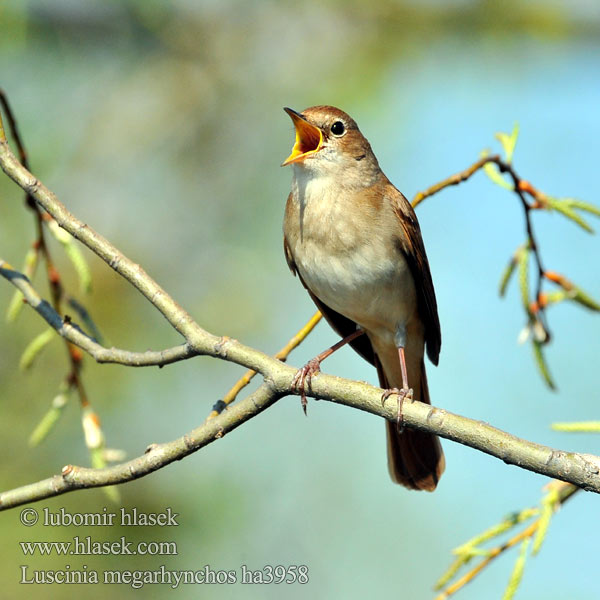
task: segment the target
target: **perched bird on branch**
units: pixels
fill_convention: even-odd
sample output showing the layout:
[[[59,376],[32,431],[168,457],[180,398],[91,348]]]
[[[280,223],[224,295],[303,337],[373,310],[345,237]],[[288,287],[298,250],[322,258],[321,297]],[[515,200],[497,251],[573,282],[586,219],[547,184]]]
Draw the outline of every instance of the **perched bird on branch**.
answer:
[[[405,397],[430,404],[424,361],[425,347],[431,361],[437,365],[441,343],[441,334],[433,283],[418,221],[411,205],[382,172],[369,143],[350,116],[332,106],[314,106],[299,113],[289,108],[285,109],[295,125],[296,139],[291,154],[283,164],[293,167],[292,187],[286,205],[284,224],[284,250],[289,267],[299,278],[331,326],[344,339],[306,364],[297,374],[295,381],[306,407],[305,387],[319,370],[321,361],[347,342],[365,359],[376,366],[381,386],[386,390],[381,401],[395,393],[398,397],[398,423],[386,422],[389,473],[394,481],[412,489],[434,491],[446,464],[439,439],[428,433],[402,429],[401,407]]]

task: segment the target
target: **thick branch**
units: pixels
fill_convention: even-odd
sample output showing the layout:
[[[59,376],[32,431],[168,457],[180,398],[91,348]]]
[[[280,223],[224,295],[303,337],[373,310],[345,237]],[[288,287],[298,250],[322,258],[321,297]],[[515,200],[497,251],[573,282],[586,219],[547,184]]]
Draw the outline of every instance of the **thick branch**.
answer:
[[[500,459],[507,463],[556,479],[571,483],[585,490],[600,493],[600,456],[558,450],[519,438],[483,422],[461,416],[417,401],[404,403],[402,413],[404,425],[410,428],[429,432],[481,451]],[[391,421],[395,421],[397,414],[397,408],[394,401],[381,407],[381,390],[364,383],[350,381],[321,374],[312,377],[311,396],[356,408],[381,416]],[[289,388],[276,387],[284,393],[289,393]]]
[[[60,475],[0,494],[0,510],[62,494],[75,489],[124,483],[144,476],[194,452],[257,415],[281,397],[290,393],[290,385],[297,370],[272,358],[271,376],[255,393],[211,419],[187,435],[168,443],[152,446],[149,452],[133,460],[106,469],[92,469],[70,466],[64,467]],[[571,483],[586,490],[600,493],[600,458],[592,455],[564,452],[518,438],[482,422],[464,417],[415,401],[404,403],[403,410],[404,423],[407,427],[430,432],[481,451],[514,465],[557,479]],[[312,389],[309,395],[369,412],[395,422],[397,417],[397,407],[393,401],[382,406],[381,400],[382,390],[364,383],[351,381],[320,373],[312,377]]]

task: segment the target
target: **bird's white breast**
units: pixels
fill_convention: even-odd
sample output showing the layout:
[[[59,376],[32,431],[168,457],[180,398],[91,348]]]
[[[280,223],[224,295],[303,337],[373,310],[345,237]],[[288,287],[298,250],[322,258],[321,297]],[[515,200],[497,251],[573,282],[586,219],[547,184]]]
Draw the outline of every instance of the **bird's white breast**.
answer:
[[[383,219],[396,217],[373,212],[372,208],[360,204],[360,195],[339,188],[330,177],[311,176],[303,169],[297,169],[293,183],[293,208],[291,217],[298,222],[286,226],[298,233],[292,234],[286,230],[286,237],[300,275],[313,293],[329,307],[358,323],[362,327],[369,330],[384,330],[389,334],[395,331],[399,324],[408,322],[415,305],[415,291],[413,279],[405,259],[394,247],[389,233],[391,224]]]

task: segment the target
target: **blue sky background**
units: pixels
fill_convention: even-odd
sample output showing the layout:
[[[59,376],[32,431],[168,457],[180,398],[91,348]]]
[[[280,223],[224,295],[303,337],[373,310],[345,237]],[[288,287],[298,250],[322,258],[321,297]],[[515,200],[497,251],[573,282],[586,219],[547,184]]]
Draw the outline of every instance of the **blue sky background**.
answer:
[[[229,335],[267,351],[276,351],[314,311],[309,298],[288,271],[281,249],[281,222],[291,174],[279,166],[293,143],[293,127],[281,108],[333,103],[352,115],[370,141],[386,174],[408,197],[474,162],[483,148],[499,149],[493,133],[522,127],[514,161],[516,171],[546,193],[600,202],[597,165],[600,118],[599,14],[592,3],[456,3],[386,3],[368,9],[357,3],[175,3],[127,3],[84,10],[70,2],[30,2],[0,13],[0,83],[13,102],[36,174],[80,217],[141,264],[210,332]],[[453,548],[509,513],[538,502],[545,479],[446,441],[447,470],[435,494],[412,493],[391,484],[386,473],[384,424],[375,417],[333,405],[311,402],[305,419],[296,397],[290,397],[216,444],[152,476],[121,488],[124,505],[153,513],[168,505],[181,515],[177,530],[22,528],[15,510],[0,515],[6,549],[1,574],[13,597],[71,598],[73,587],[19,586],[20,540],[69,540],[75,535],[111,540],[122,536],[177,541],[178,557],[27,558],[32,569],[55,569],[84,564],[99,570],[109,568],[240,569],[240,565],[307,564],[310,575],[309,589],[297,586],[148,587],[138,593],[124,586],[109,590],[125,599],[135,593],[178,598],[296,598],[433,597],[432,584],[450,562]],[[530,349],[515,341],[524,323],[515,281],[504,300],[497,297],[499,274],[525,234],[518,200],[479,174],[469,182],[428,199],[418,210],[438,298],[443,339],[439,368],[427,367],[433,404],[492,424],[516,435],[562,449],[598,453],[598,436],[552,432],[553,421],[597,419],[599,317],[575,305],[563,304],[548,311],[554,340],[546,355],[559,392],[548,391],[535,369]],[[206,358],[162,369],[136,370],[86,363],[85,381],[110,445],[138,456],[150,442],[170,440],[197,426],[242,370]],[[67,462],[87,464],[75,402],[44,447],[29,450],[26,437],[44,413],[65,371],[63,349],[54,342],[30,374],[17,372],[18,356],[41,326],[38,316],[24,312],[18,324],[0,326],[4,465],[0,477],[5,489],[50,476]],[[590,598],[597,583],[594,554],[600,532],[597,496],[580,492],[555,518],[541,554],[529,561],[518,598]],[[171,346],[179,340],[151,307],[88,252],[96,289],[86,302],[111,344],[139,350]],[[533,215],[546,267],[562,273],[600,298],[599,241],[556,214]],[[32,223],[12,185],[0,180],[2,258],[19,265],[33,234]],[[456,598],[500,598],[516,555],[508,552]],[[347,348],[324,363],[325,372],[375,382],[375,371]],[[108,504],[101,492],[85,490],[36,505],[94,513]],[[324,323],[290,359],[298,366],[337,339]],[[104,586],[87,586],[87,597],[106,597]],[[13,291],[0,284],[0,304],[5,307]],[[60,260],[68,285],[75,284],[67,262]]]

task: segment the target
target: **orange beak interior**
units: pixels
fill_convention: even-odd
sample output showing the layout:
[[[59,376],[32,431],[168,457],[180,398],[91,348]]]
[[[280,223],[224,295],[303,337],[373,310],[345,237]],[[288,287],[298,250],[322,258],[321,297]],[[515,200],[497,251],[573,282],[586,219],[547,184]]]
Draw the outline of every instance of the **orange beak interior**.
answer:
[[[317,152],[321,149],[323,138],[321,130],[317,127],[309,123],[298,113],[287,107],[283,109],[291,118],[294,124],[296,132],[296,139],[291,154],[282,164],[282,167],[295,162],[299,162],[303,160],[308,156]]]

